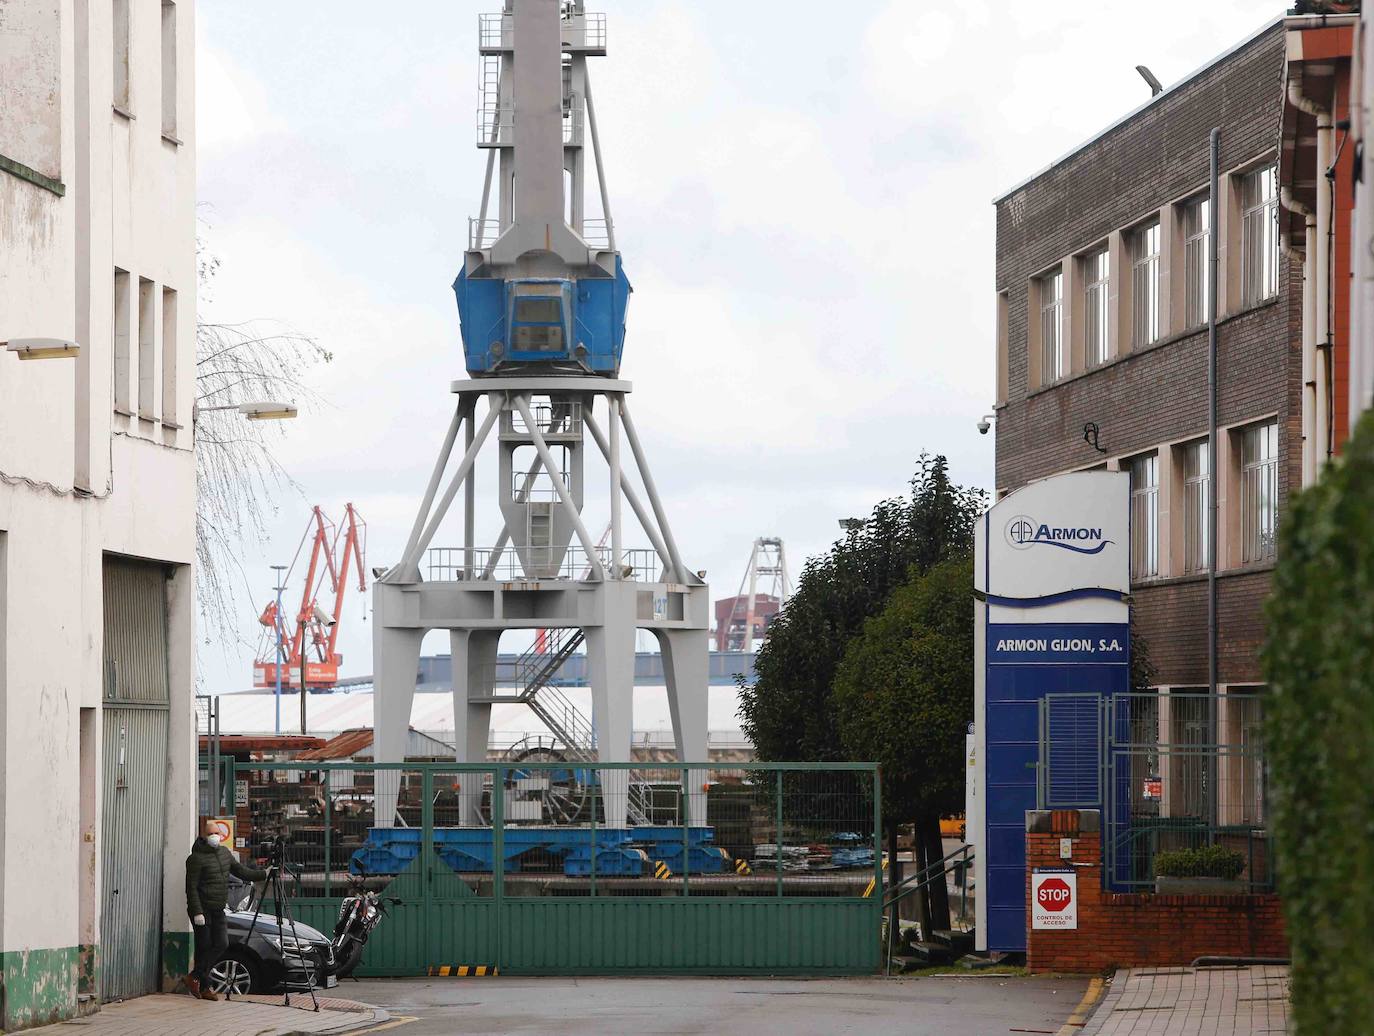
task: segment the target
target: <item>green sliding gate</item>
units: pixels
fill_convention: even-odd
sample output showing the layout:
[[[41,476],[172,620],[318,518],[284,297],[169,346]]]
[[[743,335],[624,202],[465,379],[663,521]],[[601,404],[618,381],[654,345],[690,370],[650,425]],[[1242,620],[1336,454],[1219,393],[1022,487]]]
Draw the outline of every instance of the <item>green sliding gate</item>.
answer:
[[[843,974],[873,972],[880,959],[880,784],[873,764],[682,764],[658,762],[613,764],[549,761],[490,764],[236,763],[233,788],[241,855],[258,858],[267,839],[283,835],[288,843],[288,895],[295,918],[328,934],[352,882],[397,900],[369,943],[359,975],[411,975],[465,967],[526,974],[633,973]],[[377,824],[376,804],[398,785],[394,826]]]

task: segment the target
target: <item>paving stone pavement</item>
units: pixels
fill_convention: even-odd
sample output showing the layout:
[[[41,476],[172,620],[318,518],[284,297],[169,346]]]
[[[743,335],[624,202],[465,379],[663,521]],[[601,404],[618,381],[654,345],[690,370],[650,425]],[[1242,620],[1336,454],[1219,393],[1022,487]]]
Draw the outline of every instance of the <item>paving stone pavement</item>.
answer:
[[[1118,971],[1105,998],[1081,1032],[1086,1036],[1242,1036],[1286,1033],[1288,1021],[1289,967],[1265,965],[1244,967],[1142,968]]]
[[[337,1034],[368,1027],[389,1017],[386,1012],[361,1003],[333,998],[321,998],[321,1012],[312,1012],[308,996],[304,996],[305,1009],[282,1005],[280,997],[250,997],[218,1002],[200,1001],[185,994],[159,994],[105,1005],[94,1015],[25,1031],[25,1036],[287,1036],[294,1033]],[[293,995],[293,1005],[301,999]]]

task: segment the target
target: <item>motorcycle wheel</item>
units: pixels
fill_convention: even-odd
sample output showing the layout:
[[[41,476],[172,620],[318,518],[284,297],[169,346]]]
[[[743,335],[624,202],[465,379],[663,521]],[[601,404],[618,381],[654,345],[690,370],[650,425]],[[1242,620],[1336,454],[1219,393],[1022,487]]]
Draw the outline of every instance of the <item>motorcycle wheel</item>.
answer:
[[[336,953],[336,963],[335,974],[340,978],[345,978],[351,975],[353,971],[361,961],[365,947],[364,943],[354,939],[344,948]]]

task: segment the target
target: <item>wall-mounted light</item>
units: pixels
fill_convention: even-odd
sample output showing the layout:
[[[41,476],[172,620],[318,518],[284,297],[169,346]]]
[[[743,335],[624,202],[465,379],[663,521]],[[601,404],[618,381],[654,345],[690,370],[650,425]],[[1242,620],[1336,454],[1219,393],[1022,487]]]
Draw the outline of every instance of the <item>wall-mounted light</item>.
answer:
[[[294,405],[278,402],[241,403],[237,408],[248,420],[267,420],[290,419],[298,416],[298,409]]]
[[[32,338],[16,338],[3,343],[8,351],[15,354],[22,360],[45,359],[79,356],[80,348],[79,344],[65,339],[34,337]]]

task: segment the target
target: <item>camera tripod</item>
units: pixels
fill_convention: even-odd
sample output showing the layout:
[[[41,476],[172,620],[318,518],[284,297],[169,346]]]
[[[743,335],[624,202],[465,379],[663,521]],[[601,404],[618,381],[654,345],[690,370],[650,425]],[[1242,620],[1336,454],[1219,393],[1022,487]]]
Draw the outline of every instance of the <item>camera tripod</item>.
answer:
[[[267,877],[254,908],[253,917],[244,941],[246,945],[250,942],[259,919],[263,902],[270,890],[274,903],[274,912],[283,960],[286,965],[283,983],[283,1006],[290,1006],[289,995],[293,991],[289,963],[291,956],[286,947],[286,929],[283,925],[283,917],[289,926],[296,953],[300,960],[305,977],[306,987],[310,994],[314,1012],[320,1012],[320,1006],[315,993],[315,976],[305,952],[297,936],[295,921],[291,913],[282,878],[285,862],[285,846],[278,840],[270,844]],[[226,991],[226,1000],[232,999],[232,991]]]

